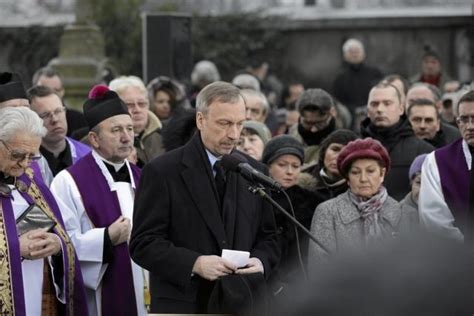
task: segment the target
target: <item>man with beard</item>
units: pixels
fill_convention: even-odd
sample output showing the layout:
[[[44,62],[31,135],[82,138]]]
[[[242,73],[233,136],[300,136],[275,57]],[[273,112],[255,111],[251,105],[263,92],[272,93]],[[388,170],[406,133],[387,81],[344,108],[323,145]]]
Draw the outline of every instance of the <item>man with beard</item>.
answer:
[[[382,82],[373,87],[369,94],[369,99],[367,107],[368,111],[368,117],[361,122],[361,135],[364,137],[371,137],[380,141],[390,154],[391,162],[391,168],[385,178],[385,185],[389,195],[400,201],[410,190],[409,180],[407,176],[411,163],[418,155],[432,151],[434,147],[426,142],[416,137],[404,112],[404,106],[401,102],[400,93],[396,87],[388,83]]]
[[[43,121],[48,133],[43,137],[40,149],[41,153],[48,163],[51,179],[51,183],[53,177],[62,170],[68,167],[91,151],[90,147],[70,138],[66,136],[68,128],[66,117],[66,108],[64,107],[60,97],[51,89],[45,86],[34,86],[27,91],[31,109],[36,112]]]
[[[299,123],[291,127],[288,134],[294,137],[302,143],[305,148],[305,155],[304,164],[310,164],[317,162],[319,154],[320,143],[332,132],[336,129],[335,113],[334,102],[331,96],[325,91],[321,89],[308,89],[302,93],[297,102],[297,106],[300,113]]]

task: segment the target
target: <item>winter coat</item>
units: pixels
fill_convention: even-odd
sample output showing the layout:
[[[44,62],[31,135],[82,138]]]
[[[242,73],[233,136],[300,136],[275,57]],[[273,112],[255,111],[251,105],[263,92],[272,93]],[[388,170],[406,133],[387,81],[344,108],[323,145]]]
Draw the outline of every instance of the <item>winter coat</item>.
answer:
[[[314,272],[316,266],[325,260],[329,256],[343,252],[352,252],[365,247],[364,222],[359,211],[350,199],[349,194],[349,189],[346,192],[334,198],[319,205],[316,209],[312,220],[311,231],[318,241],[329,250],[329,254],[325,253],[322,248],[313,243],[309,244],[308,257],[308,271],[310,275]],[[391,238],[396,236],[400,230],[404,230],[404,227],[409,226],[409,217],[403,212],[399,203],[389,196],[388,196],[381,209],[379,214],[383,228],[391,234],[386,238]]]
[[[341,72],[337,75],[333,85],[333,93],[334,97],[348,108],[352,114],[354,114],[355,108],[366,105],[370,90],[376,83],[382,79],[383,75],[379,69],[368,66],[364,63],[358,64],[353,64],[345,63]]]
[[[160,133],[162,126],[161,122],[155,114],[148,110],[148,122],[146,126],[144,131],[137,136],[135,142],[135,147],[137,151],[137,156],[138,160],[137,165],[142,166],[150,161],[154,158],[165,152],[162,143],[162,137]]]
[[[347,181],[344,178],[334,184],[329,183],[325,180],[321,174],[321,168],[319,164],[318,164],[311,170],[311,174],[315,181],[314,184],[313,190],[318,193],[322,198],[324,202],[335,197],[344,192],[348,189]]]
[[[411,188],[409,183],[408,172],[411,164],[416,157],[421,154],[428,153],[434,150],[434,147],[426,142],[416,137],[405,115],[403,115],[398,123],[391,127],[385,128],[379,128],[373,125],[368,117],[361,124],[361,135],[364,137],[371,137],[381,142],[390,154],[391,162],[390,168],[385,178],[384,184],[390,196],[399,201],[409,192]]]
[[[447,123],[441,122],[440,129],[436,134],[434,138],[429,140],[427,139],[425,140],[436,148],[440,148],[445,146],[453,142],[461,137],[461,135],[458,129]]]
[[[274,208],[274,212],[279,234],[279,241],[281,249],[281,260],[276,272],[272,278],[273,287],[278,288],[281,284],[285,284],[297,280],[303,276],[298,258],[297,246],[295,232],[295,227],[291,221],[282,213],[278,210]],[[296,220],[309,230],[314,211],[318,205],[322,201],[319,195],[304,188],[298,185],[295,185],[285,190],[289,197],[293,206]],[[308,236],[298,228],[298,236],[304,265],[307,262]],[[287,199],[283,193],[273,193],[272,198],[292,215]]]

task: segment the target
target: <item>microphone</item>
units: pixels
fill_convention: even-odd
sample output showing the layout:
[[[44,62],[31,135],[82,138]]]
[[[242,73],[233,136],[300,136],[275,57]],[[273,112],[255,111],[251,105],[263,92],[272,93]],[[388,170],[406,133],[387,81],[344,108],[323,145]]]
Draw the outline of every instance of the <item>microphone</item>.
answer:
[[[284,189],[278,182],[259,171],[246,162],[247,160],[241,155],[237,153],[234,153],[229,155],[223,155],[221,162],[223,168],[240,174],[249,181],[258,183],[268,187],[273,190],[280,191]]]

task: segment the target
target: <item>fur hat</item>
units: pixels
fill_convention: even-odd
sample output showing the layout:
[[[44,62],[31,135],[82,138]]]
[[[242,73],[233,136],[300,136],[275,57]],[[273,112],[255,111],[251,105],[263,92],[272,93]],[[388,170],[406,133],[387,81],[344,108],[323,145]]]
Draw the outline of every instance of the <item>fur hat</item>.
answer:
[[[409,172],[409,177],[410,181],[412,180],[415,175],[419,172],[421,172],[422,166],[426,158],[427,154],[421,154],[414,159],[410,167]]]
[[[339,144],[346,145],[351,141],[355,140],[359,138],[357,134],[351,130],[345,129],[341,129],[333,132],[326,137],[322,142],[320,146],[319,157],[319,166],[324,167],[324,161],[326,152],[329,146],[334,143]]]
[[[107,119],[114,116],[123,114],[130,115],[125,104],[114,91],[110,90],[106,85],[96,85],[89,91],[88,99],[83,106],[83,113],[90,129],[94,128],[98,124]]]
[[[0,73],[0,102],[2,102],[14,99],[28,99],[26,92],[22,83],[21,79],[18,74],[8,72]]]
[[[264,124],[260,122],[254,121],[244,121],[243,126],[244,129],[250,130],[257,134],[262,140],[264,144],[267,144],[268,142],[271,138],[271,133],[267,126]]]
[[[353,162],[358,159],[374,159],[381,163],[382,166],[386,168],[388,173],[390,166],[390,157],[387,151],[380,142],[369,137],[364,139],[358,139],[354,141],[349,142],[343,149],[340,153],[337,160],[337,164],[339,171],[342,176],[346,178],[349,170]]]
[[[287,135],[282,135],[275,137],[268,142],[265,147],[262,156],[262,163],[269,165],[280,156],[288,154],[294,155],[300,159],[303,164],[304,160],[304,148],[302,144],[298,140],[291,136]]]

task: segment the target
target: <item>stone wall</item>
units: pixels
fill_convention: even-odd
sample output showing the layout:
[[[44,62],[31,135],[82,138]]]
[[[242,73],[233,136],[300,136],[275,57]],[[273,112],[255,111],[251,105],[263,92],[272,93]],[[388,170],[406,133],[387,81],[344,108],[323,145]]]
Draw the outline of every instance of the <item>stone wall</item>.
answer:
[[[420,67],[420,61],[424,46],[429,45],[437,51],[441,57],[444,69],[451,77],[463,80],[472,80],[474,73],[474,19],[470,16],[440,16],[436,17],[426,17],[342,18],[307,20],[287,20],[277,26],[283,33],[282,41],[286,44],[286,49],[282,55],[280,62],[273,70],[282,78],[296,78],[302,81],[308,87],[319,87],[330,90],[333,81],[342,62],[342,56],[341,45],[347,38],[355,37],[365,42],[367,57],[367,63],[378,66],[385,74],[397,73],[408,77],[418,72]]]

